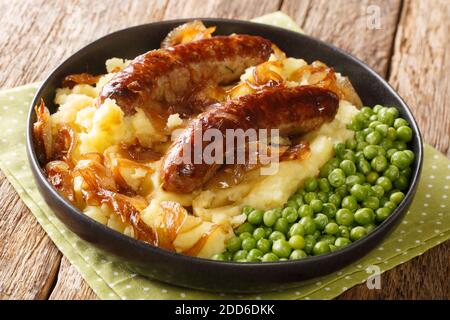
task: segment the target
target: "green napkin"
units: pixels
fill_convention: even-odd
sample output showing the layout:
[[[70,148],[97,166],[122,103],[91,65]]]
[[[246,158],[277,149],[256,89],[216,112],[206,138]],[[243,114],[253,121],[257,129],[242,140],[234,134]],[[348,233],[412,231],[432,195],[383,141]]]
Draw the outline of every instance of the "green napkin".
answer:
[[[30,103],[38,85],[32,84],[21,87],[0,91],[0,126],[3,128],[0,133],[0,167],[20,196],[36,217],[38,221],[60,250],[78,270],[97,295],[103,299],[237,299],[331,299],[353,286],[367,280],[371,266],[378,266],[381,273],[419,255],[450,238],[450,202],[449,198],[450,174],[450,162],[445,156],[426,144],[422,177],[418,190],[411,208],[398,228],[376,249],[357,262],[339,271],[303,285],[298,288],[268,293],[246,295],[226,294],[214,294],[177,287],[152,280],[132,273],[122,265],[115,262],[88,243],[80,239],[62,224],[44,202],[35,185],[26,157],[25,144],[26,116],[30,107]],[[277,25],[294,25],[291,19],[275,12]],[[264,17],[264,22],[271,22],[271,15]]]

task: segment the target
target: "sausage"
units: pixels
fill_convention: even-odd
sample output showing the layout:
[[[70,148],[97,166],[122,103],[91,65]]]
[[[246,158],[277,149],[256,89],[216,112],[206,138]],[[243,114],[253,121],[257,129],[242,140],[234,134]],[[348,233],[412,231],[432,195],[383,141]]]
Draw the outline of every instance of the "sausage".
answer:
[[[203,135],[207,129],[219,129],[223,137],[223,151],[228,152],[225,148],[227,144],[226,129],[269,129],[280,129],[280,135],[297,135],[311,131],[334,119],[338,108],[339,100],[338,96],[330,90],[311,86],[302,86],[293,88],[277,87],[240,97],[234,100],[230,100],[214,108],[199,115],[172,144],[162,161],[161,173],[162,185],[165,190],[180,193],[189,193],[200,187],[213,176],[220,167],[221,163],[206,164],[203,158],[195,164],[194,133]],[[202,141],[201,151],[210,143],[207,141]],[[190,148],[191,152],[187,157],[184,153],[185,148]],[[243,146],[235,146],[239,148]]]
[[[171,107],[170,113],[178,112],[183,114],[195,111],[189,104],[189,99],[197,92],[210,85],[228,84],[238,79],[241,74],[249,67],[266,61],[272,52],[272,43],[268,40],[258,36],[242,35],[235,35],[231,36],[219,36],[199,40],[162,49],[150,51],[134,59],[129,66],[117,74],[103,88],[100,97],[100,103],[107,98],[115,99],[117,103],[127,115],[135,113],[137,107],[148,109],[164,111]]]

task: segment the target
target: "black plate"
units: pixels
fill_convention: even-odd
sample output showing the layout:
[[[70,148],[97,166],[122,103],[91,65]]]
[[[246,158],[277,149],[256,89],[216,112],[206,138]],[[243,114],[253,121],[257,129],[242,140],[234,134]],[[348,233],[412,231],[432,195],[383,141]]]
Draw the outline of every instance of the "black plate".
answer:
[[[55,92],[64,76],[75,73],[86,72],[97,74],[105,72],[105,60],[112,57],[131,58],[157,47],[170,30],[187,20],[166,21],[138,26],[122,30],[103,37],[80,50],[64,62],[51,73],[38,90],[30,107],[27,136],[27,150],[32,170],[41,193],[58,218],[71,230],[97,247],[113,255],[125,263],[136,272],[172,284],[210,291],[233,292],[248,292],[265,291],[297,286],[304,281],[333,272],[362,257],[379,244],[382,239],[397,225],[406,212],[416,191],[422,166],[423,152],[421,135],[415,120],[407,106],[394,90],[378,75],[363,63],[350,55],[328,44],[307,36],[275,27],[242,21],[219,19],[201,19],[208,25],[217,25],[217,34],[241,33],[259,35],[271,40],[290,56],[304,59],[309,63],[315,60],[320,60],[350,78],[365,105],[371,106],[378,104],[397,107],[402,115],[411,125],[414,135],[411,147],[416,156],[414,164],[411,185],[404,200],[391,216],[366,237],[340,250],[324,255],[293,261],[266,263],[243,263],[221,262],[185,256],[154,247],[121,234],[91,219],[61,197],[47,181],[38,163],[32,136],[32,126],[36,119],[32,108],[42,97],[52,113],[56,110],[53,101]]]

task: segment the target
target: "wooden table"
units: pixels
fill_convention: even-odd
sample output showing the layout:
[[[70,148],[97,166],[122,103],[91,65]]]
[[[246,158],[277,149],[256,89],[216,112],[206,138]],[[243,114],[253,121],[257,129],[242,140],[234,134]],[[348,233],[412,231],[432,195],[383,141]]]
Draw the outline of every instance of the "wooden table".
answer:
[[[90,0],[65,1],[51,0],[0,0],[1,23],[0,36],[0,88],[12,87],[40,80],[64,59],[88,43],[110,32],[134,25],[168,19],[187,17],[218,17],[248,19],[278,10],[288,13],[308,34],[318,37],[354,54],[384,76],[409,104],[422,130],[425,140],[449,156],[450,152],[450,108],[445,104],[450,102],[450,59],[449,55],[450,7],[448,0],[300,0],[159,0],[155,1],[133,0],[94,1]],[[57,249],[2,174],[0,175],[0,299],[93,299],[97,298],[78,273]],[[340,295],[341,299],[393,299],[450,298],[449,279],[449,260],[450,244],[447,242],[410,261],[382,275],[382,290],[368,290],[365,285],[357,286]]]

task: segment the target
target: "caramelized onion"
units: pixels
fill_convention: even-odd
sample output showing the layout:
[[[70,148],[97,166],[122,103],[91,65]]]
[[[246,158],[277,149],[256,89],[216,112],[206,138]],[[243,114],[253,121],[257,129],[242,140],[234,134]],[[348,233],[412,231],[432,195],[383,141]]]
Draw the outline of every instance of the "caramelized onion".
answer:
[[[51,123],[51,119],[49,111],[46,107],[43,99],[41,99],[40,105],[35,107],[35,112],[37,117],[37,121],[33,125],[33,135],[34,141],[36,145],[37,155],[39,160],[43,165],[49,161],[53,158],[53,143]]]
[[[172,30],[161,43],[161,48],[165,48],[194,41],[202,39],[210,38],[212,33],[215,31],[216,27],[212,27],[206,28],[202,22],[198,20],[195,20],[181,25]]]
[[[67,87],[72,88],[76,85],[79,84],[83,84],[94,85],[97,83],[101,76],[94,76],[88,73],[82,73],[78,74],[72,74],[67,76],[63,79],[61,83],[62,87]]]
[[[70,202],[75,203],[75,199],[73,185],[73,178],[70,166],[66,162],[62,161],[56,160],[47,163],[44,170],[47,176],[47,179],[63,197],[69,200]]]

